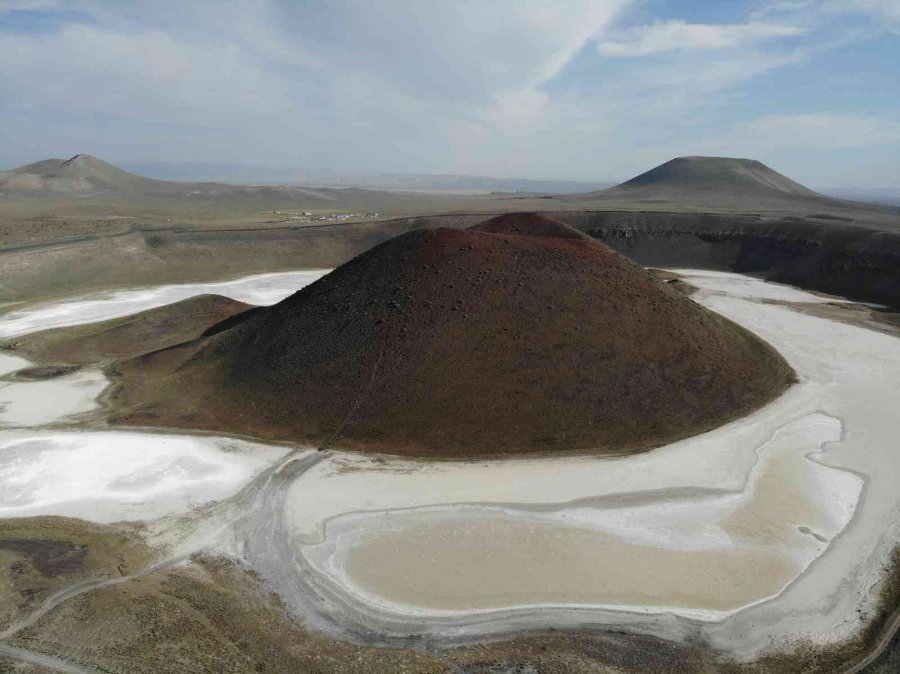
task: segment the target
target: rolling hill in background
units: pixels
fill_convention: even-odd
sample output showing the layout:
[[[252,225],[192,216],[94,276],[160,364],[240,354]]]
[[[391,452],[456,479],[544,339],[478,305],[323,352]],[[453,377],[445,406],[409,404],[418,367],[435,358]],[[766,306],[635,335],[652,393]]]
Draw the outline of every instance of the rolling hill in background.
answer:
[[[848,187],[846,188],[834,188],[824,191],[827,195],[838,199],[849,200],[860,202],[896,206],[900,206],[900,188],[870,188]]]
[[[0,172],[0,193],[27,196],[50,196],[68,198],[110,197],[138,202],[157,201],[204,202],[240,202],[244,204],[256,204],[260,207],[331,208],[375,208],[388,204],[403,203],[404,196],[351,188],[342,189],[328,188],[315,189],[289,185],[240,185],[211,182],[183,182],[152,179],[126,171],[87,154],[80,154],[68,159],[50,159]]]
[[[541,180],[511,177],[499,177],[459,174],[404,173],[253,166],[223,163],[183,162],[125,162],[122,166],[136,173],[159,179],[198,182],[262,183],[303,185],[309,187],[355,187],[367,189],[453,193],[524,192],[535,193],[576,193],[605,189],[617,183],[608,181]]]
[[[675,158],[608,190],[608,194],[620,194],[642,198],[683,197],[694,194],[714,193],[718,195],[771,197],[778,196],[823,197],[756,160],[731,158],[691,156]]]
[[[80,154],[68,159],[53,158],[0,172],[0,192],[46,192],[77,195],[96,194],[129,194],[137,196],[192,197],[228,197],[254,195],[329,199],[335,189],[359,188],[369,190],[485,194],[491,192],[565,193],[586,192],[609,187],[615,183],[540,180],[445,174],[370,173],[327,171],[311,171],[247,167],[224,164],[139,163],[134,165],[138,172],[133,173],[86,154]]]
[[[780,212],[811,213],[831,208],[867,208],[861,204],[845,201],[816,192],[806,187],[756,160],[736,158],[691,156],[675,158],[627,181],[608,189],[576,195],[563,195],[552,198],[561,202],[602,209],[618,209],[653,211],[684,211],[757,213]]]
[[[295,184],[188,182],[150,178],[129,172],[84,153],[68,159],[49,159],[0,172],[0,195],[65,199],[112,198],[122,200],[195,204],[238,203],[254,208],[303,208],[336,209],[345,208],[418,210],[423,213],[457,208],[495,210],[501,200],[503,210],[509,210],[517,199],[525,209],[581,208],[663,210],[667,208],[710,211],[779,211],[827,206],[848,207],[854,203],[819,194],[755,160],[717,157],[679,157],[613,187],[600,184],[451,175],[399,174],[346,174],[296,175],[299,180],[330,182],[340,186],[314,186]],[[218,165],[197,165],[211,171]]]

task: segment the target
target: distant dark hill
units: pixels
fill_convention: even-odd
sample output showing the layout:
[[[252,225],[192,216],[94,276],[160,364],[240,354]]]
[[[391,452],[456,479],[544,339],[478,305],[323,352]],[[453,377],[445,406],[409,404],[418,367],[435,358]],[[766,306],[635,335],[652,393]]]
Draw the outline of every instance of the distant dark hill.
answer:
[[[130,173],[89,155],[79,154],[67,160],[60,161],[56,167],[52,165],[58,160],[52,160],[35,165],[31,167],[46,166],[45,173],[48,178],[65,179],[84,181],[103,187],[126,187],[141,183],[149,180],[140,176]],[[21,169],[15,171],[22,173]]]
[[[0,173],[0,188],[7,190],[48,191],[62,193],[79,193],[100,191],[113,192],[129,192],[166,185],[163,181],[153,181],[120,169],[108,163],[86,154],[79,154],[67,160],[57,159],[48,159]]]
[[[547,207],[540,210],[566,210],[576,208],[586,210],[727,213],[761,214],[788,213],[805,216],[831,212],[851,210],[851,216],[864,218],[869,216],[859,205],[832,198],[813,191],[755,160],[733,158],[693,156],[673,159],[612,188],[575,195],[545,195]]]
[[[688,194],[694,192],[716,192],[724,195],[759,196],[792,196],[815,197],[820,195],[772,169],[757,160],[731,158],[694,156],[673,159],[609,190],[610,193],[622,193],[651,195]]]
[[[0,191],[13,192],[48,193],[77,196],[109,195],[134,199],[235,199],[274,200],[284,202],[295,202],[299,205],[322,206],[337,205],[339,200],[335,190],[310,190],[287,186],[255,186],[212,183],[187,183],[150,179],[123,170],[90,155],[80,154],[67,160],[49,159],[0,173]]]
[[[116,364],[119,384],[113,397],[117,422],[191,427],[399,454],[457,456],[584,450],[612,453],[639,451],[711,428],[766,403],[792,381],[790,368],[771,348],[741,328],[666,287],[645,270],[599,242],[570,235],[570,228],[537,215],[492,220],[472,230],[440,229],[410,231],[377,246],[276,305],[261,310],[224,332],[177,347]]]
[[[402,204],[410,199],[402,195],[383,193],[358,189],[308,188],[290,185],[240,185],[210,182],[182,182],[153,179],[131,173],[87,154],[79,154],[67,160],[49,159],[5,171],[0,171],[0,193],[38,196],[45,195],[78,198],[102,196],[123,199],[136,203],[165,201],[179,203],[213,201],[246,202],[250,207],[267,208],[282,206],[290,207],[331,209],[352,208],[379,209],[388,204]]]

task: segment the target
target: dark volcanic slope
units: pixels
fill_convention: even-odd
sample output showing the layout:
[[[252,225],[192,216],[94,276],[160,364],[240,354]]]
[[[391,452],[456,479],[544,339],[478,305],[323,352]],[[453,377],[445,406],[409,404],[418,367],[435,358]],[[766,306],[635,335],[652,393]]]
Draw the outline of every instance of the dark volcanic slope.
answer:
[[[629,193],[683,193],[713,191],[728,195],[789,196],[817,197],[822,196],[772,169],[756,160],[733,158],[692,156],[675,158],[609,190],[610,193],[624,192]]]
[[[610,453],[644,449],[715,426],[768,401],[791,381],[790,368],[774,351],[741,328],[699,307],[605,245],[576,236],[564,224],[520,217],[481,224],[481,230],[416,230],[381,244],[280,303],[213,337],[118,364],[122,382],[114,399],[122,422],[198,427],[395,453],[462,456],[541,451],[594,449]],[[504,233],[505,229],[544,232],[538,237]]]

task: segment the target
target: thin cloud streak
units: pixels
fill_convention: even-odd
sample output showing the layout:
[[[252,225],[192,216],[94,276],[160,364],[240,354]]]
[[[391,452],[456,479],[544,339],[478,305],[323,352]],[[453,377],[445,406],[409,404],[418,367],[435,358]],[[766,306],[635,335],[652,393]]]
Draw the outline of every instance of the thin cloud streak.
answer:
[[[759,22],[740,24],[690,24],[683,21],[667,21],[629,29],[618,34],[611,39],[598,43],[598,50],[603,56],[622,57],[636,57],[675,51],[709,51],[735,48],[774,39],[802,35],[805,31],[800,27]]]

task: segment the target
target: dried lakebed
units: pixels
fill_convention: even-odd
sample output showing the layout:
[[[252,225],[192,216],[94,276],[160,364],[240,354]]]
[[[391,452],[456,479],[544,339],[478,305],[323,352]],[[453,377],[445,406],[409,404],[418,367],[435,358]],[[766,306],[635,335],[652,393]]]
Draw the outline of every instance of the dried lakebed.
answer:
[[[254,275],[230,281],[198,284],[181,284],[96,293],[67,300],[43,303],[25,308],[12,307],[6,314],[0,314],[0,338],[8,338],[48,329],[78,325],[118,318],[200,295],[209,294],[223,295],[235,300],[258,305],[274,304],[324,275],[329,270],[306,270],[302,271]]]
[[[720,429],[639,455],[621,458],[568,457],[488,462],[423,462],[340,453],[306,453],[241,441],[202,436],[60,429],[69,415],[88,409],[103,383],[86,384],[72,374],[42,382],[4,382],[0,397],[8,399],[0,420],[0,517],[59,513],[94,521],[145,520],[162,540],[179,539],[178,551],[211,549],[241,557],[266,578],[302,618],[336,636],[377,643],[460,642],[536,628],[604,626],[676,639],[702,638],[723,652],[749,658],[772,646],[803,639],[825,644],[850,636],[860,628],[876,595],[871,591],[898,536],[900,465],[894,410],[900,408],[900,341],[895,337],[795,311],[789,303],[827,302],[828,298],[734,274],[681,271],[698,290],[694,299],[760,335],[781,352],[798,373],[800,382],[774,403]],[[274,274],[235,282],[126,291],[13,311],[0,317],[0,336],[107,319],[211,291],[256,303],[279,300],[320,273]],[[80,392],[73,408],[23,419],[27,399],[47,398],[32,387],[51,384]],[[21,358],[2,354],[6,374],[29,365]],[[172,515],[189,512],[216,525],[190,524]],[[253,501],[243,518],[233,515]]]
[[[796,370],[801,381],[774,403],[731,425],[642,455],[607,460],[586,457],[475,463],[423,463],[334,454],[297,479],[284,493],[284,523],[293,545],[281,561],[298,564],[307,587],[276,580],[298,611],[310,611],[310,597],[323,597],[318,613],[341,613],[335,627],[359,636],[376,631],[393,644],[423,633],[439,641],[463,641],[530,628],[606,625],[678,639],[699,633],[724,652],[750,657],[773,645],[800,638],[824,644],[851,636],[861,625],[874,598],[871,589],[895,544],[900,462],[892,411],[900,401],[900,342],[894,337],[798,313],[784,303],[827,302],[827,298],[733,274],[681,271],[699,290],[694,299],[752,330],[774,345]]]

